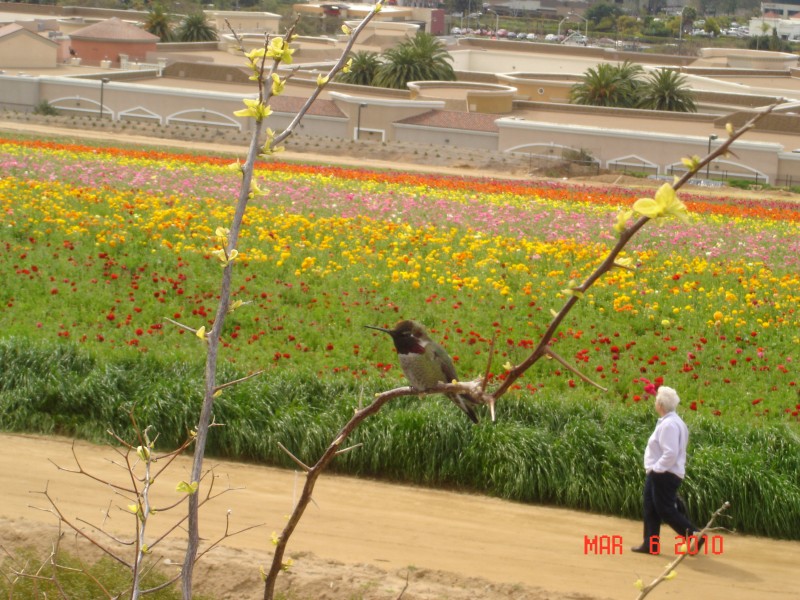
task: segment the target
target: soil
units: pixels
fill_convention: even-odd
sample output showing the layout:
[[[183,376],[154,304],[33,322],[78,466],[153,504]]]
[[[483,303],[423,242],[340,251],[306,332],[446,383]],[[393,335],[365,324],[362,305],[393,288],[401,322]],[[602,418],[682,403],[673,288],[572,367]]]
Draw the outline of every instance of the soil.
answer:
[[[603,600],[636,597],[635,580],[650,582],[674,556],[672,531],[665,531],[664,553],[659,557],[631,553],[629,548],[641,542],[641,522],[544,506],[524,505],[476,495],[426,489],[326,474],[319,480],[312,503],[288,547],[294,565],[279,579],[279,589],[291,600],[386,600]],[[131,515],[125,511],[129,501],[102,482],[126,480],[119,456],[110,448],[60,438],[0,433],[0,490],[0,557],[21,547],[36,547],[44,560],[58,536],[59,528],[45,490],[66,519],[98,540],[105,538],[96,527],[119,534],[130,533]],[[227,490],[203,508],[201,533],[207,545],[222,536],[229,518],[232,531],[259,526],[226,539],[201,559],[195,577],[195,592],[221,599],[261,598],[264,589],[258,568],[269,566],[272,532],[281,530],[303,483],[302,473],[227,461],[207,460],[214,467],[215,491]],[[796,571],[800,542],[769,540],[722,531],[707,555],[688,558],[678,567],[678,578],[660,585],[652,597],[713,600],[796,599]],[[401,164],[398,156],[377,158],[336,156],[335,163],[499,177],[497,169],[467,168],[453,155],[453,166]],[[155,488],[160,491],[159,506],[173,503],[175,483],[188,478],[189,459],[179,458]],[[182,562],[180,529],[152,550],[168,573]],[[0,128],[44,135],[64,134],[108,139],[107,132],[67,131],[29,123],[0,122]],[[114,134],[119,142],[168,145],[201,151],[208,148],[206,143]],[[98,552],[65,528],[61,546],[90,560]],[[658,185],[639,178],[632,182],[613,173],[581,182],[599,185]],[[587,550],[585,539],[609,535],[618,545],[600,554]],[[153,532],[177,521],[179,512],[164,511],[152,519]],[[329,155],[288,151],[281,159],[332,161]],[[56,468],[77,469],[74,455],[95,479]],[[502,176],[530,179],[528,172],[509,170]],[[241,146],[214,145],[213,149],[244,153]]]
[[[665,531],[665,550],[660,558],[631,553],[630,546],[640,543],[640,522],[549,507],[520,504],[479,496],[324,474],[317,484],[313,502],[288,546],[294,564],[280,579],[280,589],[293,599],[366,600],[393,599],[416,600],[600,600],[635,597],[634,581],[654,579],[675,555],[672,534]],[[56,468],[78,470],[71,439],[0,433],[0,490],[0,544],[7,550],[22,546],[38,546],[43,560],[58,535],[57,521],[43,492],[47,491],[64,517],[99,540],[107,541],[90,524],[116,534],[130,533],[129,499],[114,494],[105,482],[128,483],[120,456],[111,448],[75,441],[74,452],[83,470],[100,480]],[[199,562],[195,591],[222,599],[260,598],[264,590],[258,567],[269,568],[272,531],[280,531],[304,480],[299,472],[211,459],[206,463],[214,468],[215,493],[227,490],[203,508],[201,535],[209,544],[223,534],[228,517],[232,531],[258,525],[253,529],[226,539]],[[796,598],[796,557],[800,555],[800,543],[742,536],[725,531],[710,554],[688,558],[679,565],[677,578],[663,584],[653,593],[665,598],[745,600]],[[190,459],[181,456],[154,485],[157,507],[175,500],[174,484],[188,478]],[[175,533],[167,544],[154,546],[152,555],[163,557],[163,569],[174,570],[181,561],[181,532]],[[601,556],[585,550],[585,536],[619,536],[620,548]],[[71,532],[63,536],[62,547],[88,559],[96,554],[86,542],[78,543]],[[152,520],[152,535],[179,519],[180,510],[159,512]]]

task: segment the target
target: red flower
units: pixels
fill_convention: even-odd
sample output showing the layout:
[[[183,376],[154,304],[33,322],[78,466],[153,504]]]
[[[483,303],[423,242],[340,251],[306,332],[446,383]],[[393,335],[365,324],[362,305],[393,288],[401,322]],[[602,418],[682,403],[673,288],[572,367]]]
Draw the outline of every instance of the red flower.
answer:
[[[696,401],[692,401],[690,404],[689,408],[694,411],[698,410],[697,409],[697,403]]]

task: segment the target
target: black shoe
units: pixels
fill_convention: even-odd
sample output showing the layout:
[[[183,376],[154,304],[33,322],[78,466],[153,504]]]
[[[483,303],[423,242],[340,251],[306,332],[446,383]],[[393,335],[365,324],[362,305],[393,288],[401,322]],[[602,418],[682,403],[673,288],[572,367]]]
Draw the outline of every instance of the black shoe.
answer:
[[[658,555],[658,553],[651,553],[650,549],[647,545],[643,544],[642,545],[634,547],[631,548],[631,551],[635,553]]]
[[[701,536],[699,530],[693,533],[697,540],[696,548],[696,552],[690,556],[695,556],[700,555],[702,549],[706,541],[706,536]]]

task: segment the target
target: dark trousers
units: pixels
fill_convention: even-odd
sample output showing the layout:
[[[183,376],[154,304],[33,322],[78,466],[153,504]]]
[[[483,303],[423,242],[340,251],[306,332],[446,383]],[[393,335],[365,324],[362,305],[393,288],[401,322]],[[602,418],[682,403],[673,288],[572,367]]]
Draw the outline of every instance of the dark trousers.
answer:
[[[698,530],[685,514],[678,510],[677,501],[677,492],[682,482],[681,478],[671,473],[663,473],[649,472],[646,477],[643,495],[644,523],[644,545],[650,547],[651,536],[659,536],[661,523],[666,523],[680,536],[690,535]]]

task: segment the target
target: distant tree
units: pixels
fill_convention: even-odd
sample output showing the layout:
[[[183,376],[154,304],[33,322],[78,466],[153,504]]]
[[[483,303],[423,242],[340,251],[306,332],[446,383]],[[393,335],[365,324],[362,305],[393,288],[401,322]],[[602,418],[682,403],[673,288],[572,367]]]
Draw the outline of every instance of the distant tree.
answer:
[[[626,15],[619,16],[616,21],[617,30],[620,36],[627,37],[632,37],[641,33],[641,21],[634,17]]]
[[[352,63],[348,73],[343,72],[339,74],[336,80],[342,83],[361,85],[371,85],[379,68],[382,63],[379,57],[378,53],[369,51],[357,51],[352,56]]]
[[[638,95],[637,107],[646,109],[679,112],[697,112],[692,91],[688,88],[686,77],[675,71],[662,68],[649,73],[641,83],[637,91]]]
[[[394,47],[387,50],[382,54],[383,63],[378,69],[372,85],[385,88],[405,89],[408,82],[413,81],[455,81],[455,73],[450,62],[452,58],[443,45],[436,37],[428,33],[420,32],[415,37],[404,41]]]
[[[181,22],[175,31],[174,36],[178,41],[185,42],[197,42],[216,41],[218,38],[215,28],[208,23],[204,12],[197,12],[186,16]]]
[[[584,12],[584,17],[593,24],[592,29],[598,30],[602,30],[606,23],[610,23],[612,30],[617,18],[623,14],[622,9],[603,0],[592,5]]]
[[[170,21],[170,17],[160,4],[152,7],[149,11],[146,19],[144,25],[145,30],[159,37],[162,42],[169,42],[172,38],[172,34]]]
[[[637,102],[637,91],[639,84],[638,80],[642,72],[642,67],[627,61],[620,65],[613,65],[609,63],[601,63],[595,68],[589,68],[583,75],[581,81],[571,88],[570,97],[572,103],[585,105],[615,107],[634,107]]]
[[[714,36],[719,36],[720,32],[720,28],[718,22],[713,18],[706,18],[704,27],[704,31]]]

